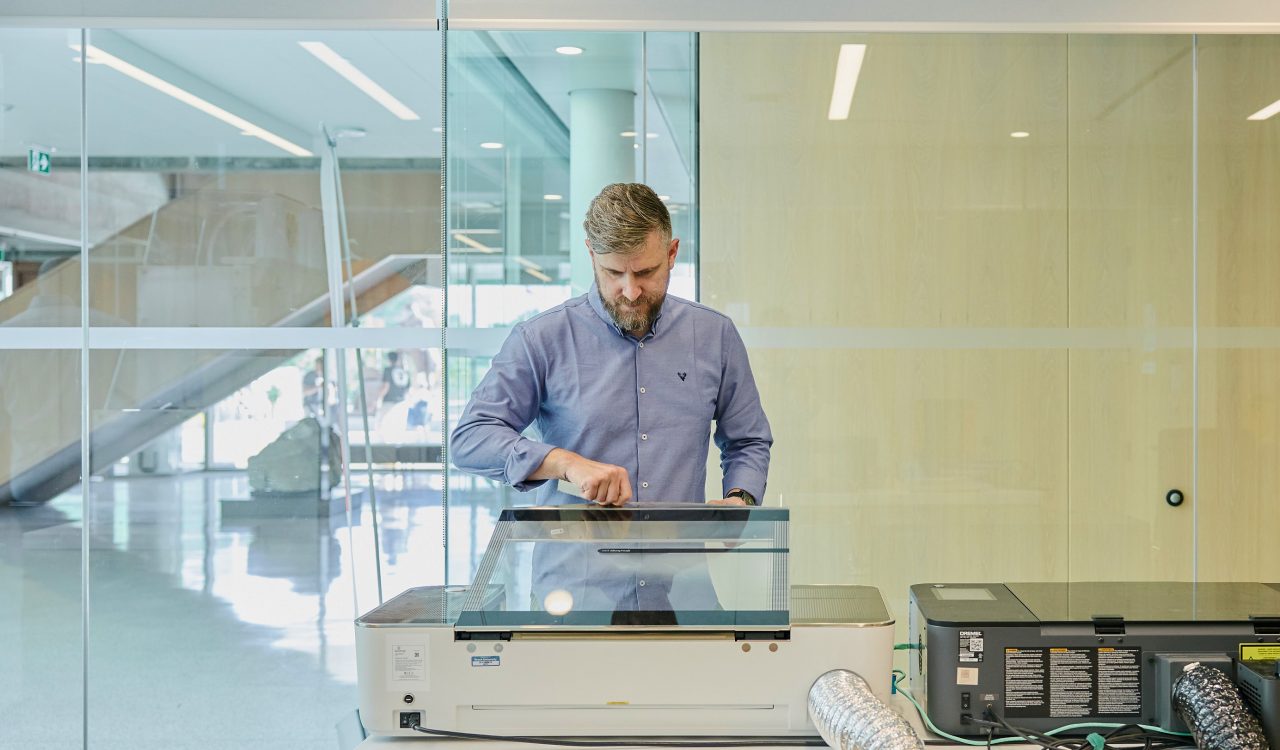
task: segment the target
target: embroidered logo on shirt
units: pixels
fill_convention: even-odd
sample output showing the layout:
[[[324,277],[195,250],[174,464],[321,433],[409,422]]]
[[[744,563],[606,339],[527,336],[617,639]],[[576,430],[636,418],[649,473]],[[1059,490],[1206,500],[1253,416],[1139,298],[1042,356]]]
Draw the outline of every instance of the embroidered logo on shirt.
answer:
[[[685,381],[687,374],[686,372],[678,372],[677,374],[681,381]]]

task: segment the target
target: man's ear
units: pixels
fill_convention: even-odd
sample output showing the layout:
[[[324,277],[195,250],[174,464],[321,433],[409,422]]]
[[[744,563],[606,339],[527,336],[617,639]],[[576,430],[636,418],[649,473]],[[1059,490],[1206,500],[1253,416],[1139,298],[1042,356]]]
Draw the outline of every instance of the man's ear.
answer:
[[[679,243],[679,238],[673,238],[668,250],[668,268],[669,270],[673,268],[678,251]]]
[[[584,239],[584,244],[588,250],[588,251],[594,265],[595,255],[594,251],[591,247],[589,239]]]

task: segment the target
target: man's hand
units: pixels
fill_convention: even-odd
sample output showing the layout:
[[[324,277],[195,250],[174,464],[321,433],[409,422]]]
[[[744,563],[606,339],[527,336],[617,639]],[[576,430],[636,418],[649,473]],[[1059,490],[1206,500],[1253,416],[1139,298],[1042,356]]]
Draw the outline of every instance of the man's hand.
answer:
[[[627,471],[624,467],[597,462],[578,456],[576,460],[570,461],[564,475],[565,479],[577,485],[585,498],[603,506],[621,506],[632,500],[632,490]]]
[[[710,499],[706,501],[706,504],[711,505],[723,505],[746,506],[746,502],[740,497],[735,497],[715,499]]]
[[[632,500],[632,489],[626,469],[619,466],[593,461],[567,450],[554,448],[530,478],[535,479],[557,479],[571,482],[578,487],[583,497],[602,506],[621,506]]]

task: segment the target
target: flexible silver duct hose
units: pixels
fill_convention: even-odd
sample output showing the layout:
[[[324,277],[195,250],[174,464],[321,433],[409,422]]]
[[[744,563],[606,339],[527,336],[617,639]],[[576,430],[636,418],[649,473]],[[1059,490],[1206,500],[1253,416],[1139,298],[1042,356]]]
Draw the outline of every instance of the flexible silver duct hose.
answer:
[[[824,741],[834,750],[922,750],[924,746],[908,722],[875,697],[865,680],[857,674],[847,670],[832,670],[819,677],[811,687],[808,697],[808,713]]]
[[[1183,673],[1174,683],[1172,690],[1173,706],[1190,730],[1198,747],[1207,750],[1267,750],[1268,745],[1258,720],[1246,707],[1238,690],[1229,677],[1220,670],[1197,662],[1186,666]]]

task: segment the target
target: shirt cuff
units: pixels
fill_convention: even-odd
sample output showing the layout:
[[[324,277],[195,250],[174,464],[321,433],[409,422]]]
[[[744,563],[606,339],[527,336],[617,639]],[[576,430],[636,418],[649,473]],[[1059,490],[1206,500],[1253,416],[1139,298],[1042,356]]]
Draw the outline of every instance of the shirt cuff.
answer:
[[[505,463],[505,473],[508,483],[516,490],[524,492],[537,488],[549,480],[529,480],[528,478],[543,462],[548,454],[553,450],[554,446],[521,437],[514,446]]]
[[[763,504],[766,485],[766,477],[763,473],[747,468],[734,468],[724,477],[722,489],[722,497],[726,496],[729,490],[736,488],[740,488],[751,494],[756,500],[757,504]]]

